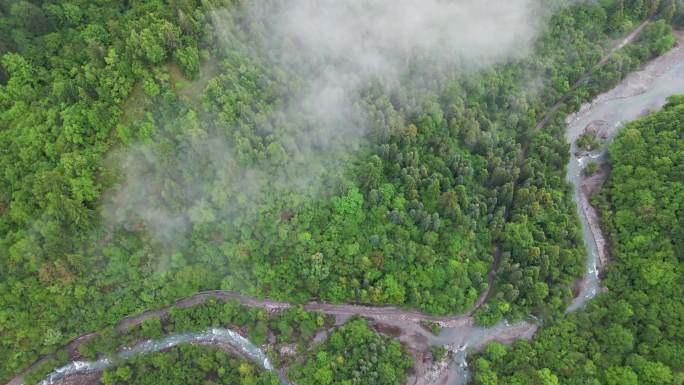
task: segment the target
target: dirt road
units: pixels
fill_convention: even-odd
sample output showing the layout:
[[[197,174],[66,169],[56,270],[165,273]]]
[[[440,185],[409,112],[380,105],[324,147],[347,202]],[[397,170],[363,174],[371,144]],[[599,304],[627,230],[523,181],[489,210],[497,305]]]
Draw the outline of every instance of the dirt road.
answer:
[[[304,305],[304,310],[323,313],[336,316],[347,316],[359,315],[374,322],[393,321],[403,323],[419,323],[423,321],[434,321],[445,327],[458,327],[472,322],[471,315],[477,308],[483,304],[489,293],[493,279],[493,273],[489,272],[489,286],[479,297],[475,308],[465,314],[453,316],[434,316],[416,311],[394,307],[383,307],[347,304],[333,304],[312,302]],[[154,317],[165,317],[172,307],[185,308],[201,304],[211,297],[223,300],[238,299],[244,306],[263,308],[270,312],[276,312],[292,307],[292,304],[247,296],[230,291],[212,290],[198,293],[190,297],[181,300],[172,305],[162,309],[152,310],[124,318],[115,326],[115,330],[122,333],[131,328],[141,324],[144,320]],[[42,357],[20,374],[9,381],[6,385],[22,385],[24,375],[54,357],[54,353]],[[64,348],[70,355],[74,354],[82,344],[94,337],[99,335],[99,332],[92,332],[79,337],[68,343]]]

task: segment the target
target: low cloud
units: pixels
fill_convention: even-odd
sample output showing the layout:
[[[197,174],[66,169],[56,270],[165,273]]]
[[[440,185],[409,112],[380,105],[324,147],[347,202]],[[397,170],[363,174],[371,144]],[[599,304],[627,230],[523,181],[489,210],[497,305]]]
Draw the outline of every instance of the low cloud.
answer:
[[[104,208],[109,223],[135,230],[142,224],[161,241],[182,241],[191,227],[240,216],[261,215],[257,210],[257,202],[286,190],[314,192],[322,188],[322,177],[334,167],[338,167],[365,142],[371,125],[360,100],[363,93],[372,86],[390,93],[399,83],[412,81],[411,76],[430,77],[431,71],[471,72],[505,60],[521,58],[528,54],[549,13],[548,3],[540,0],[292,0],[253,2],[243,5],[245,33],[259,54],[296,79],[296,86],[273,114],[273,120],[281,122],[278,136],[264,138],[287,156],[276,165],[267,159],[246,163],[236,158],[234,138],[215,135],[200,129],[201,135],[182,134],[175,138],[181,150],[173,155],[163,154],[144,144],[132,146],[122,165],[126,180]],[[216,11],[211,15],[217,43],[227,49],[236,35],[231,29],[235,27],[227,11]],[[305,122],[290,125],[289,121]]]

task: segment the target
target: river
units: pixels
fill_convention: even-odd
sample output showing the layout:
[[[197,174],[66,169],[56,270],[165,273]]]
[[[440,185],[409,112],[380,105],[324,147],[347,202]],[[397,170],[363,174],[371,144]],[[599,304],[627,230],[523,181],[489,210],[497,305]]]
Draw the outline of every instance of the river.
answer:
[[[569,307],[568,312],[580,308],[600,290],[600,282],[599,273],[607,262],[609,257],[606,242],[598,224],[598,213],[589,203],[589,194],[601,184],[607,176],[605,172],[593,178],[583,178],[581,174],[582,168],[592,161],[604,163],[607,157],[607,147],[623,125],[651,111],[660,109],[665,103],[668,96],[679,93],[684,93],[684,50],[682,46],[684,39],[684,32],[677,31],[677,46],[665,54],[652,61],[641,70],[631,74],[613,89],[600,95],[591,102],[583,105],[579,112],[569,115],[567,119],[566,139],[571,145],[571,156],[567,171],[567,180],[575,186],[574,197],[581,223],[588,256],[587,265],[588,272],[579,295]],[[577,139],[588,126],[592,126],[606,139],[601,147],[589,153],[580,154],[576,144]]]
[[[684,39],[684,33],[677,32],[678,46],[650,63],[641,70],[631,74],[615,88],[599,96],[567,118],[566,140],[571,144],[571,155],[567,170],[567,180],[574,185],[574,197],[581,222],[584,242],[587,252],[587,273],[582,282],[580,293],[569,306],[568,311],[580,309],[601,290],[600,273],[608,258],[605,240],[598,224],[598,214],[589,203],[588,195],[604,181],[606,173],[588,179],[581,176],[581,170],[590,160],[605,161],[607,147],[624,123],[663,106],[668,96],[684,92],[684,50],[680,47]],[[452,318],[437,337],[418,324],[416,320],[433,318],[413,312],[390,308],[376,308],[366,314],[364,306],[326,305],[311,304],[306,307],[336,315],[341,319],[356,311],[371,319],[401,329],[400,340],[415,349],[424,349],[432,345],[448,345],[452,353],[452,359],[441,368],[421,368],[409,382],[418,385],[440,384],[461,385],[469,380],[466,356],[468,348],[479,349],[490,341],[511,342],[518,338],[532,338],[538,327],[536,322],[523,321],[512,325],[505,321],[491,328],[478,327],[470,316]],[[211,329],[203,332],[172,335],[158,341],[148,341],[117,353],[119,358],[126,359],[136,354],[163,350],[178,344],[205,342],[231,345],[245,357],[257,363],[267,370],[273,370],[271,364],[260,349],[238,334],[228,329]],[[56,369],[39,385],[50,385],[69,375],[100,370],[112,365],[108,358],[90,362],[76,361]],[[607,139],[600,148],[588,154],[579,154],[575,141],[591,123]],[[244,303],[257,300],[240,298]],[[279,374],[283,384],[287,384],[287,380]]]
[[[264,370],[275,371],[270,361],[260,349],[238,333],[229,329],[214,328],[198,333],[186,333],[171,335],[159,340],[143,342],[130,348],[123,349],[115,355],[118,360],[125,360],[137,354],[161,351],[180,344],[193,343],[226,344],[230,346],[240,355],[259,364]],[[104,370],[112,365],[112,361],[108,358],[102,358],[96,361],[75,361],[56,369],[45,378],[39,385],[51,385],[63,378],[74,374]],[[287,380],[277,372],[283,385],[288,385]]]
[[[624,124],[663,106],[668,96],[684,92],[684,31],[676,31],[677,46],[665,54],[653,60],[642,69],[629,75],[613,89],[598,96],[590,103],[584,104],[579,111],[567,117],[566,141],[571,145],[571,154],[565,179],[574,186],[573,198],[580,219],[587,256],[587,272],[582,281],[580,293],[567,308],[568,312],[580,309],[601,291],[600,273],[608,260],[608,252],[605,238],[600,228],[598,212],[590,204],[590,194],[604,182],[608,173],[601,173],[593,178],[584,178],[581,169],[593,160],[605,164],[608,146]],[[430,338],[430,344],[451,345],[453,349],[453,359],[448,368],[433,379],[417,379],[416,384],[438,384],[461,385],[467,383],[469,376],[464,346],[479,349],[490,341],[511,342],[517,338],[531,338],[537,329],[536,323],[524,322],[509,324],[505,321],[491,328],[478,327],[471,322],[458,328],[444,328],[439,337]],[[604,144],[590,153],[580,153],[575,142],[589,125],[600,126],[599,132],[605,136]]]

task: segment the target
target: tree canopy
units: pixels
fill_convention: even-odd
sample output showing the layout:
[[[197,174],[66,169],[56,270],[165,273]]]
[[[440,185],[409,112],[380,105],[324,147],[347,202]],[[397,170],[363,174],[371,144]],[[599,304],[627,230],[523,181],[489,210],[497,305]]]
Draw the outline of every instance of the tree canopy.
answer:
[[[324,343],[309,351],[301,364],[295,364],[288,372],[291,380],[301,385],[350,385],[354,384],[383,385],[398,385],[404,383],[409,370],[413,365],[413,361],[399,342],[388,337],[378,334],[369,327],[366,321],[357,318],[351,320],[333,332]]]
[[[608,291],[589,303],[586,309],[571,313],[567,318],[551,322],[544,326],[531,342],[519,341],[509,348],[498,345],[488,347],[475,361],[474,384],[546,384],[549,378],[561,384],[649,384],[675,385],[684,382],[684,256],[684,223],[682,213],[684,202],[684,96],[674,96],[662,110],[628,124],[609,147],[609,157],[612,169],[607,183],[598,199],[601,208],[602,226],[609,233],[612,259],[607,268],[606,281]]]
[[[195,345],[180,345],[163,352],[138,355],[118,366],[105,370],[101,380],[104,385],[146,385],[161,384],[176,385],[199,384],[252,385],[279,385],[280,381],[276,374],[266,371],[243,359],[236,358],[214,347]]]
[[[487,272],[500,256],[490,302],[477,313],[478,322],[489,325],[505,317],[514,321],[529,313],[560,313],[571,298],[570,284],[584,269],[579,227],[564,173],[567,156],[561,117],[552,120],[541,133],[533,129],[539,120],[609,49],[614,42],[655,10],[665,19],[648,26],[640,40],[621,51],[588,82],[578,88],[560,111],[570,111],[673,43],[666,11],[673,1],[617,1],[581,2],[555,11],[527,57],[509,59],[470,74],[454,66],[433,71],[430,58],[408,58],[407,73],[390,91],[373,80],[363,85],[334,135],[323,130],[320,115],[287,114],[295,108],[292,93],[302,89],[308,67],[287,66],[272,56],[273,24],[248,18],[242,1],[225,0],[119,1],[41,1],[11,0],[0,3],[0,267],[0,379],[6,379],[78,335],[113,325],[123,317],[167,304],[205,289],[222,289],[299,303],[309,300],[399,305],[438,314],[467,312],[487,288]],[[643,268],[650,282],[669,277],[668,263]],[[369,127],[359,138],[351,138],[343,128],[362,124]]]

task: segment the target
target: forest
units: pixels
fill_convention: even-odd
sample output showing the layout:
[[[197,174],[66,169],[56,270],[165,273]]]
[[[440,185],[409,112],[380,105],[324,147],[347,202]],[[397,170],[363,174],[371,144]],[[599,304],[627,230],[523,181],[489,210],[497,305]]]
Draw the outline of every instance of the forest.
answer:
[[[546,317],[562,313],[572,296],[569,285],[584,272],[584,252],[570,188],[563,179],[569,151],[563,137],[563,112],[571,111],[674,43],[668,23],[682,19],[679,2],[671,0],[613,0],[572,4],[552,14],[527,56],[512,58],[473,72],[463,72],[457,65],[439,66],[426,57],[411,58],[397,85],[389,90],[373,78],[360,89],[343,120],[299,113],[292,95],[305,86],[310,63],[287,63],[273,53],[288,51],[287,43],[269,38],[278,32],[266,20],[250,19],[243,2],[235,0],[106,1],[5,1],[0,4],[0,328],[0,380],[4,381],[73,338],[90,331],[109,328],[125,316],[160,307],[204,289],[220,289],[300,303],[310,300],[398,305],[440,315],[467,312],[487,288],[487,273],[493,267],[496,276],[489,300],[475,315],[486,326],[505,318],[515,321],[531,313]],[[548,109],[606,54],[612,44],[652,14],[656,18],[633,44],[620,51],[587,82],[576,88],[557,116],[538,132],[535,128]],[[366,367],[355,352],[349,362],[333,363],[341,348],[331,343],[321,348],[325,359],[309,359],[301,371],[326,376],[332,371],[349,380]],[[374,340],[356,322],[341,340]],[[193,357],[208,353],[179,350],[159,357]],[[385,346],[393,360],[399,358],[397,347],[382,339],[375,346]],[[362,135],[350,137],[347,127],[368,126]],[[651,273],[666,274],[672,262],[662,263]],[[333,135],[323,129],[329,123],[342,128]],[[209,364],[197,376],[216,376]],[[263,324],[250,337],[263,339]],[[293,333],[284,322],[280,327],[285,336]],[[281,0],[264,2],[277,8]]]
[[[101,380],[103,385],[147,385],[158,384],[179,385],[196,384],[251,385],[279,385],[280,381],[276,375],[258,368],[244,359],[238,359],[214,347],[198,345],[181,345],[164,352],[137,356],[114,369],[106,369]]]
[[[81,344],[78,349],[78,358],[92,361],[105,357],[113,361],[114,365],[105,369],[100,380],[104,384],[186,384],[213,383],[256,385],[273,385],[282,383],[275,374],[256,367],[254,363],[236,358],[235,349],[220,344],[210,347],[195,343],[187,343],[148,354],[137,354],[125,361],[115,355],[123,347],[133,346],[143,341],[158,340],[167,335],[205,331],[211,327],[235,330],[244,335],[254,344],[264,346],[269,358],[277,367],[287,371],[288,378],[301,384],[346,385],[361,383],[395,385],[403,384],[414,363],[403,346],[392,338],[378,333],[363,319],[355,317],[336,328],[334,317],[304,311],[300,306],[269,314],[262,309],[245,307],[236,299],[224,301],[211,297],[200,304],[185,308],[172,307],[167,315],[147,318],[138,325],[122,331],[108,328]],[[25,383],[36,383],[61,364],[69,361],[69,355],[61,350],[54,359],[48,361],[25,378]],[[315,335],[324,330],[329,334],[324,343],[312,344]],[[294,349],[293,353],[282,353],[282,347]],[[302,353],[304,358],[294,361],[297,352]]]
[[[610,236],[611,258],[605,280],[608,290],[589,303],[586,309],[571,313],[567,318],[549,322],[530,343],[521,339],[510,348],[500,344],[491,344],[472,362],[475,368],[474,383],[478,385],[580,384],[631,385],[679,385],[684,383],[684,263],[684,218],[681,214],[684,206],[684,96],[672,96],[663,110],[631,123],[624,128],[608,149],[612,169],[607,184],[595,200],[601,207],[602,224]]]
[[[313,350],[308,352],[304,363],[295,366],[290,369],[290,379],[301,385],[349,385],[353,384],[384,385],[399,385],[403,383],[409,370],[414,364],[398,341],[381,335],[370,329],[366,321],[358,318],[349,321],[332,333],[324,344],[319,345]]]
[[[150,317],[134,326],[123,329],[108,327],[81,343],[74,354],[70,354],[67,349],[58,350],[55,357],[45,362],[26,376],[23,381],[30,384],[37,383],[56,368],[70,361],[74,356],[89,361],[106,358],[114,362],[113,370],[103,373],[102,382],[132,381],[130,374],[142,368],[136,362],[156,365],[157,359],[142,358],[143,354],[135,355],[132,363],[127,360],[123,361],[115,355],[123,348],[133,346],[145,341],[158,340],[166,336],[205,331],[210,328],[222,328],[236,331],[255,345],[266,346],[266,354],[277,367],[291,365],[292,356],[280,354],[278,349],[284,346],[290,347],[294,352],[306,350],[317,332],[333,327],[334,318],[321,314],[304,311],[300,306],[287,309],[271,315],[263,309],[246,307],[234,298],[226,301],[211,297],[201,303],[188,307],[171,307],[167,315]],[[195,359],[193,355],[176,363],[180,367]],[[122,378],[116,373],[122,365],[129,367],[120,369],[128,373],[127,378]],[[165,365],[174,363],[170,358],[177,354],[176,350],[174,354],[164,355]],[[205,375],[209,381],[211,367],[203,367]],[[194,344],[182,344],[177,346],[182,350],[186,345],[197,346]],[[255,365],[244,363],[251,368]],[[165,367],[154,366],[161,370]],[[231,349],[230,356],[235,355]]]

